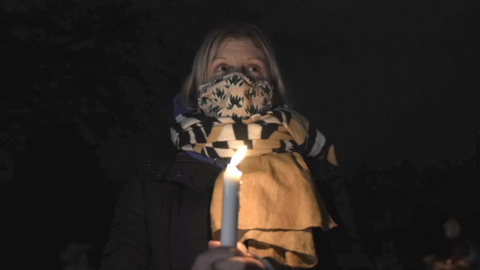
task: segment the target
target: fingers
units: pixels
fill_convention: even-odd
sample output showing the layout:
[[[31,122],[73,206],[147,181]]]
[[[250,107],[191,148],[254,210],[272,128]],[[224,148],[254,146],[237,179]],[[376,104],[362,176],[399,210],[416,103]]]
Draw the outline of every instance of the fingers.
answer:
[[[215,261],[223,259],[227,259],[236,256],[242,256],[243,254],[241,251],[235,248],[223,247],[218,247],[213,249],[206,251],[198,255],[195,260],[193,265],[192,270],[199,270],[210,269]],[[216,245],[215,243],[211,245]]]
[[[208,243],[208,249],[211,250],[216,248],[221,247],[221,242],[219,241],[210,240]],[[246,256],[248,253],[248,251],[246,247],[243,243],[237,242],[237,249],[241,251]]]
[[[249,254],[245,245],[238,242],[236,248],[222,247],[220,241],[209,241],[208,246],[209,250],[204,252],[196,257],[192,270],[238,270],[255,270],[264,269],[263,263],[253,257],[253,255]]]
[[[241,251],[246,255],[249,254],[247,249],[245,245],[243,243],[239,242],[237,242],[237,249]]]
[[[220,241],[218,241],[210,240],[208,243],[208,248],[209,250],[217,248],[221,246],[221,245]]]
[[[233,257],[231,258],[225,259],[221,259],[214,262],[212,266],[213,270],[260,270],[264,269],[264,266],[262,262],[252,257]]]

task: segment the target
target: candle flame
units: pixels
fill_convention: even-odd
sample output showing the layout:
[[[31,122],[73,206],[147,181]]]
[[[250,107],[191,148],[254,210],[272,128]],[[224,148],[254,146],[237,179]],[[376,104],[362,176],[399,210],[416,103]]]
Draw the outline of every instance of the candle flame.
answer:
[[[236,167],[242,160],[243,159],[245,155],[247,150],[247,146],[245,145],[244,145],[235,153],[231,159],[230,164],[231,165]]]

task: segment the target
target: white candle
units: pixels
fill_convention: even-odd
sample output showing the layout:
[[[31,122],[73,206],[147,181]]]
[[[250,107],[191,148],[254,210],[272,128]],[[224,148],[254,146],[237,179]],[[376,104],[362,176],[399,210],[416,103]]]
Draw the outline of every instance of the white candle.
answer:
[[[242,173],[236,167],[244,157],[247,147],[243,146],[233,156],[224,173],[223,191],[222,210],[222,220],[220,241],[222,246],[231,247],[236,247],[237,237],[238,216],[239,204],[239,196],[240,180]]]

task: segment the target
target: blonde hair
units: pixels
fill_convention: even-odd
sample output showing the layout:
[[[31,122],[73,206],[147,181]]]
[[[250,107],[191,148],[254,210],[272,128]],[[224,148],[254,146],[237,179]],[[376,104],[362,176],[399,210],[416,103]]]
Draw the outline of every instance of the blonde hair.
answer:
[[[254,25],[248,24],[234,24],[218,28],[208,34],[204,40],[197,53],[193,63],[191,72],[185,80],[180,90],[181,99],[184,105],[190,108],[197,108],[197,87],[207,82],[208,70],[209,66],[213,59],[218,48],[226,41],[232,38],[236,39],[241,38],[249,38],[255,46],[263,51],[267,59],[267,63],[271,82],[274,88],[274,103],[281,103],[293,108],[294,104],[293,99],[291,98],[284,81],[271,44],[265,33],[261,29]]]

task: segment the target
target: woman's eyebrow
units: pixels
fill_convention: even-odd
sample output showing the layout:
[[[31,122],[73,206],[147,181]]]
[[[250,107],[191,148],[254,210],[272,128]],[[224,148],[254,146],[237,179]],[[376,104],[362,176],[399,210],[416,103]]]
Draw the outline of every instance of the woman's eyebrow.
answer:
[[[263,62],[265,62],[265,59],[262,57],[251,57],[247,59],[250,60],[257,60]]]

